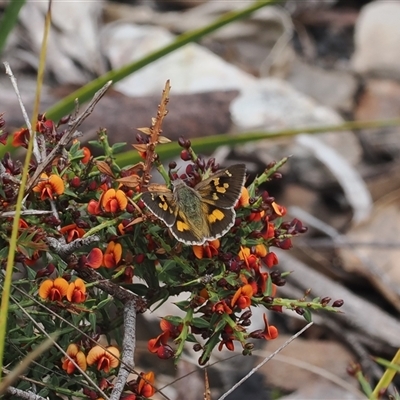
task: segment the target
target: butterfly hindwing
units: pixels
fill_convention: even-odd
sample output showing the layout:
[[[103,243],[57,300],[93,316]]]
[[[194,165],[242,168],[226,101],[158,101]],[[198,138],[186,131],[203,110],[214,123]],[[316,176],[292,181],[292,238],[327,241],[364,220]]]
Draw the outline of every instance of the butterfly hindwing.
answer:
[[[182,242],[188,245],[198,245],[204,243],[205,239],[202,235],[200,228],[192,225],[190,223],[182,213],[178,211],[175,222],[170,228],[171,232],[177,240]]]
[[[233,207],[241,195],[241,191],[244,184],[246,171],[245,164],[237,164],[218,172],[205,180],[196,185],[195,189],[200,195],[203,201],[209,204],[216,204],[222,208],[229,208]]]
[[[208,218],[209,230],[210,234],[207,240],[212,240],[220,237],[225,235],[230,229],[233,225],[235,221],[235,211],[231,208],[220,208],[214,205],[203,203],[208,207],[207,214]]]

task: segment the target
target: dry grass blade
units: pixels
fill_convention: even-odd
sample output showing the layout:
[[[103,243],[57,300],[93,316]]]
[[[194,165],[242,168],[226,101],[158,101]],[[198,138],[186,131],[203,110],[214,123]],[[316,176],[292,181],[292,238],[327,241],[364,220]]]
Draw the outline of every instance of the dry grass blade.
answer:
[[[4,394],[8,387],[12,385],[31,363],[31,362],[39,356],[49,348],[54,345],[55,341],[58,337],[59,333],[55,332],[50,334],[48,338],[31,352],[1,381],[0,386],[0,395]]]
[[[313,325],[312,321],[289,339],[279,348],[269,356],[267,357],[247,374],[238,382],[230,389],[219,398],[218,400],[222,400],[226,399],[227,396],[235,390],[248,379],[259,369],[277,354],[287,346],[296,338]]]
[[[204,370],[205,386],[204,400],[211,400],[211,392],[209,382],[207,369],[205,368]]]

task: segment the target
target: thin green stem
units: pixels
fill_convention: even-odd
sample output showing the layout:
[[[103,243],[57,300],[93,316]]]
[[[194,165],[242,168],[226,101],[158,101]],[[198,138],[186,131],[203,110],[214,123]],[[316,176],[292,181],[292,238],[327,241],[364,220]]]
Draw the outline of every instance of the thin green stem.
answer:
[[[237,134],[222,134],[191,139],[192,145],[198,153],[210,153],[215,150],[218,146],[227,145],[236,145],[266,139],[271,139],[294,136],[302,133],[311,134],[334,132],[391,127],[400,126],[400,117],[395,119],[360,121],[351,121],[333,125],[324,125],[313,127],[290,128],[281,130],[265,131],[250,131]],[[179,153],[181,149],[177,142],[171,142],[157,147],[157,152],[162,160],[174,157]],[[116,155],[116,160],[120,166],[124,166],[130,164],[134,164],[140,161],[140,157],[136,151],[129,151]]]
[[[47,39],[49,34],[51,11],[51,3],[49,3],[49,7],[47,12],[39,64],[34,108],[31,119],[31,133],[24,164],[16,205],[15,214],[13,222],[8,255],[5,275],[2,295],[0,309],[0,379],[3,368],[3,363],[7,323],[10,294],[15,255],[17,247],[20,217],[22,208],[25,189],[29,173],[29,167],[33,151],[35,137],[34,137],[36,128],[38,111],[39,109],[41,89],[44,73],[47,45]]]

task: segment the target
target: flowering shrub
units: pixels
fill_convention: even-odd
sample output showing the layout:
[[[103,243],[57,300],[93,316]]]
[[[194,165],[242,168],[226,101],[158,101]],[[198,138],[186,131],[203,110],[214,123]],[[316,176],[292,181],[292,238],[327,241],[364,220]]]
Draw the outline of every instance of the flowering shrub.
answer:
[[[199,354],[198,364],[205,365],[214,350],[241,348],[244,355],[251,354],[254,339],[271,340],[278,336],[278,328],[269,324],[267,315],[271,312],[281,312],[284,307],[295,311],[309,321],[311,309],[337,310],[342,301],[329,305],[329,299],[308,301],[278,298],[279,287],[285,284],[285,274],[277,269],[278,258],[273,249],[291,249],[293,237],[306,231],[300,220],[285,221],[286,210],[268,193],[259,188],[263,182],[281,178],[278,169],[286,160],[269,165],[259,177],[244,184],[244,168],[241,164],[222,170],[215,160],[197,156],[188,139],[180,138],[181,158],[187,164],[179,169],[172,161],[166,170],[157,154],[157,147],[170,141],[161,134],[162,121],[166,114],[169,87],[167,84],[157,115],[150,128],[142,128],[134,145],[144,162],[122,169],[115,161],[115,154],[124,144],[110,145],[106,130],[100,130],[97,141],[89,143],[102,155],[95,156],[76,139],[74,122],[66,118],[58,123],[39,116],[34,139],[37,149],[31,162],[26,193],[19,225],[14,281],[12,287],[6,350],[4,364],[10,369],[51,332],[59,331],[58,345],[43,354],[17,385],[22,390],[32,390],[31,378],[39,383],[38,394],[58,393],[67,396],[103,397],[118,389],[124,398],[149,398],[155,393],[154,372],[140,373],[134,381],[123,380],[121,371],[133,372],[133,355],[129,353],[122,335],[134,335],[129,314],[155,308],[177,294],[187,293],[186,300],[175,303],[184,316],[165,315],[160,322],[160,334],[148,341],[148,351],[161,359],[174,358],[177,363],[186,343],[190,343]],[[22,172],[21,164],[7,153],[0,165],[0,207],[2,214],[0,245],[0,263],[4,269],[7,260],[14,209]],[[251,330],[252,307],[264,308],[264,330]],[[26,128],[12,134],[12,146],[27,147],[30,135]],[[156,168],[167,185],[156,185],[150,182]],[[195,214],[189,212],[193,199],[200,205]],[[145,205],[145,201],[155,200],[153,213]],[[199,218],[200,212],[203,226],[197,228],[192,218]],[[231,189],[237,188],[232,200],[227,199]],[[4,144],[7,136],[2,130],[0,139]],[[116,373],[121,380],[123,385],[115,384]],[[183,192],[185,200],[177,199]]]

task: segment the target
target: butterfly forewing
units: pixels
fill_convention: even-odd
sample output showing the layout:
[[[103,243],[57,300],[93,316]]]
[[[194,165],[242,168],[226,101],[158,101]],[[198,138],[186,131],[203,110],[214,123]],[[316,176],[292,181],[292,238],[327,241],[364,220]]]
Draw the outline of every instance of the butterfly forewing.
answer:
[[[237,164],[218,172],[212,176],[196,185],[195,189],[201,195],[203,202],[210,204],[217,205],[222,208],[229,208],[233,207],[241,195],[241,191],[245,181],[245,177],[246,169],[245,164]]]
[[[170,191],[165,191],[161,192],[147,192],[143,193],[141,198],[150,211],[160,219],[165,222],[166,225],[170,227],[175,223],[176,217],[176,207],[172,192]]]

